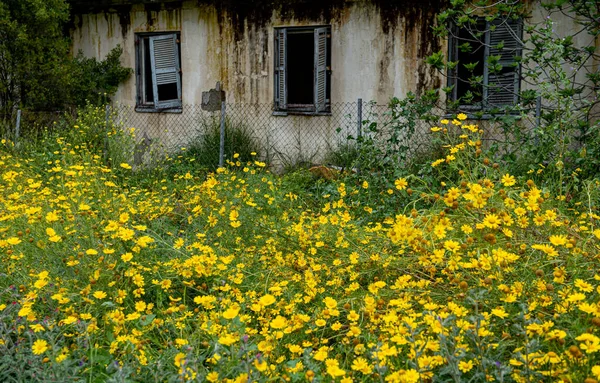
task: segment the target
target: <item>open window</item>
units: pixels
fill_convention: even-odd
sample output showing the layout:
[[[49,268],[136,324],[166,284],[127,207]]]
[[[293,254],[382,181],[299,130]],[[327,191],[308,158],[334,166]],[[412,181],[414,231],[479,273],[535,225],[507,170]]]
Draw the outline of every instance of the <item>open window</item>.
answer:
[[[518,96],[520,88],[520,66],[519,62],[522,52],[522,19],[501,19],[490,21],[481,18],[475,24],[455,29],[449,40],[449,61],[457,64],[454,68],[449,71],[449,84],[452,88],[450,99],[460,110],[467,110],[482,111],[514,105],[518,102]]]
[[[159,34],[136,34],[136,64],[137,98],[136,110],[140,111],[159,112],[164,111],[176,112],[181,111],[182,105],[180,54],[179,33],[161,33]]]
[[[330,113],[331,46],[330,27],[326,26],[318,27],[291,27],[275,29],[275,111],[283,113],[324,114]]]

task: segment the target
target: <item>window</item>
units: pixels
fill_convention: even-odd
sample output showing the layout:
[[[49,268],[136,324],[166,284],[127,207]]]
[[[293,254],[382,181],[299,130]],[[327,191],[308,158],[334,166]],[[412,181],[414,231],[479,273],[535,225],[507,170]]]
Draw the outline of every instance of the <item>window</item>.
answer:
[[[449,71],[449,86],[453,86],[450,98],[455,107],[465,110],[489,110],[495,108],[517,104],[520,85],[520,69],[519,60],[521,53],[522,21],[518,19],[503,19],[490,22],[480,18],[477,23],[465,28],[456,28],[450,38],[449,61],[457,64]]]
[[[136,66],[137,100],[136,111],[181,111],[182,103],[180,55],[179,50],[179,33],[162,33],[160,34],[136,34],[135,40],[136,44]]]
[[[330,27],[309,27],[279,28],[275,29],[275,111],[286,113],[290,112],[310,114],[328,114],[330,110],[331,46]]]

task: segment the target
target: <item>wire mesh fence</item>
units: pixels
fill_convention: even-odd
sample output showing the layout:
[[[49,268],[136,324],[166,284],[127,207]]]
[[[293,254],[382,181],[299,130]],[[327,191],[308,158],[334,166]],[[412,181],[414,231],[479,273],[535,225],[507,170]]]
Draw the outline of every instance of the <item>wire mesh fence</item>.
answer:
[[[227,104],[219,111],[205,111],[198,105],[184,105],[180,113],[138,113],[133,106],[121,105],[112,105],[110,114],[114,123],[126,129],[134,128],[137,142],[150,153],[150,146],[164,153],[190,152],[206,163],[215,164],[224,157],[230,159],[235,154],[241,155],[255,152],[259,158],[276,168],[299,165],[322,164],[327,162],[332,152],[346,150],[354,144],[359,136],[377,135],[381,138],[389,134],[392,118],[386,105],[358,101],[354,102],[332,104],[329,115],[310,115],[274,113],[272,104]],[[428,145],[430,124],[420,122],[413,134],[398,138],[409,150],[415,152]],[[221,135],[224,141],[221,147]],[[376,130],[368,128],[377,126]]]
[[[186,156],[209,168],[215,168],[238,153],[239,160],[259,159],[267,163],[276,171],[295,166],[326,165],[349,165],[336,163],[337,159],[350,157],[357,148],[357,138],[370,139],[385,152],[392,144],[404,151],[403,159],[436,155],[430,128],[437,123],[418,118],[410,121],[400,113],[393,113],[389,105],[358,101],[332,104],[328,115],[292,114],[274,113],[273,104],[250,104],[230,103],[223,105],[218,111],[206,111],[199,104],[183,106],[180,113],[160,113],[138,112],[134,106],[119,104],[108,105],[101,110],[100,124],[108,129],[115,128],[134,133],[134,147],[131,153],[131,161],[138,166],[155,161],[165,156]],[[61,121],[77,121],[75,113],[53,112],[35,112],[23,110],[21,114],[15,113],[2,117],[2,137],[16,141],[22,141],[43,133],[44,128],[61,127]],[[485,130],[484,146],[498,145],[502,151],[517,150],[531,135],[530,131],[539,125],[539,112],[530,114],[530,122],[519,121],[522,127],[521,134],[502,130],[485,120],[477,121]],[[446,114],[440,109],[440,118]]]

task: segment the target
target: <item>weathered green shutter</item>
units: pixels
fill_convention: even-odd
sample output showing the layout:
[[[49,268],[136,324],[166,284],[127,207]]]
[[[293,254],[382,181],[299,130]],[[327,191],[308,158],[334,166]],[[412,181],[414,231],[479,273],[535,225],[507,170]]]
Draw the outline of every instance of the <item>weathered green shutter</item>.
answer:
[[[152,71],[154,107],[158,109],[163,109],[177,107],[181,107],[181,80],[180,71],[179,54],[176,34],[168,34],[164,35],[149,37],[151,66]],[[166,97],[164,88],[176,86],[176,98],[171,93],[171,97]]]
[[[500,58],[498,63],[503,67],[499,72],[491,73],[486,62],[484,72],[484,99],[488,107],[494,107],[512,105],[518,103],[518,96],[520,81],[520,66],[515,64],[515,57],[520,57],[522,49],[521,43],[522,31],[522,20],[507,19],[503,20],[497,20],[488,24],[488,32],[486,38],[486,59],[491,56],[497,56]]]
[[[283,110],[287,109],[287,98],[286,75],[287,71],[286,64],[287,33],[286,29],[277,29],[275,32],[275,62],[276,66],[275,71],[275,101],[277,110]]]
[[[315,112],[324,112],[326,109],[327,61],[327,28],[316,28],[314,31],[314,67],[315,79],[314,94]]]

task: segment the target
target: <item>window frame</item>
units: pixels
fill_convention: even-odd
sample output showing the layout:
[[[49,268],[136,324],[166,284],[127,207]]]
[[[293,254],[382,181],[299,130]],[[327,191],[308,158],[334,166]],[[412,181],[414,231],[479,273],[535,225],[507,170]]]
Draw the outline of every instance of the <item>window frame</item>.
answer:
[[[181,32],[177,31],[164,31],[162,32],[151,32],[135,33],[135,55],[136,93],[136,105],[135,110],[139,112],[162,113],[182,113],[182,81],[181,58]],[[169,68],[156,68],[156,54],[154,54],[156,48],[155,41],[172,39],[173,43],[173,52],[172,62],[174,65]],[[158,91],[157,76],[163,75],[163,82],[165,77],[172,77],[171,73],[176,73],[175,82],[169,82],[177,85],[177,99],[163,100],[158,100]],[[147,70],[151,71],[153,94],[152,93],[153,100],[148,102],[146,93],[147,83]],[[146,68],[146,49],[149,49],[151,68]],[[151,44],[147,47],[146,48],[146,44]]]
[[[274,28],[274,80],[273,115],[284,116],[290,114],[313,115],[331,115],[331,25],[313,25],[309,26],[287,26]],[[312,33],[314,37],[313,94],[313,102],[309,104],[288,104],[288,78],[289,74],[287,62],[288,54],[288,34],[307,33]]]
[[[521,86],[521,65],[515,57],[521,57],[523,48],[522,44],[523,26],[523,19],[500,19],[489,21],[482,17],[478,17],[477,22],[485,25],[482,38],[483,42],[483,74],[481,102],[476,104],[461,104],[457,106],[459,110],[467,112],[485,112],[497,108],[504,108],[517,105]],[[453,87],[448,100],[454,102],[458,99],[458,84],[461,80],[458,76],[459,66],[466,64],[461,62],[459,47],[465,40],[458,37],[461,29],[455,25],[449,38],[448,52],[449,62],[458,62],[455,68],[449,69],[447,87]],[[512,100],[508,102],[495,103],[490,106],[490,90],[495,88],[495,82],[490,81],[493,76],[503,77],[503,73],[491,73],[489,62],[490,56],[500,56],[498,64],[502,65],[503,69],[513,67],[513,71],[508,71],[515,79],[510,87],[503,86],[504,96],[512,96]],[[503,57],[503,51],[496,48],[497,44],[491,45],[504,33],[513,37],[509,42],[515,46],[507,46],[507,51],[517,53],[511,55],[510,59]],[[500,40],[506,44],[506,39]]]

